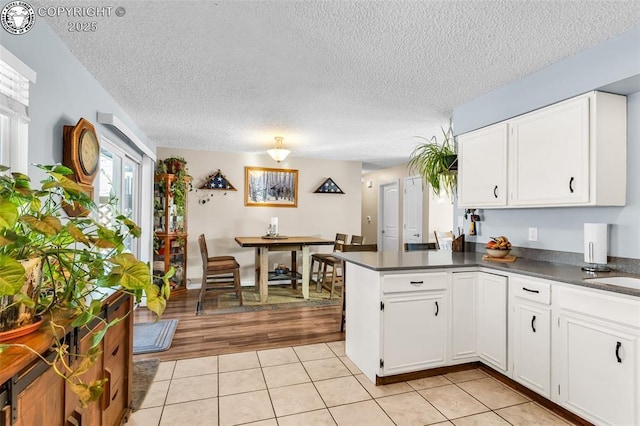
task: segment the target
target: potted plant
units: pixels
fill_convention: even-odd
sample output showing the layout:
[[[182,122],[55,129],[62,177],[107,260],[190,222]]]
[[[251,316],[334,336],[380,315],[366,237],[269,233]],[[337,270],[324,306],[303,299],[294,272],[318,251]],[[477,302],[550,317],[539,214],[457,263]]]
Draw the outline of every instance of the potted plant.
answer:
[[[166,276],[158,285],[153,283],[149,266],[125,251],[125,241],[129,236],[140,237],[140,228],[125,216],[117,216],[112,224],[102,224],[96,218],[96,206],[80,186],[68,177],[73,171],[61,165],[39,166],[47,175],[40,189],[32,189],[29,176],[19,173],[0,175],[0,292],[0,316],[3,320],[1,331],[27,326],[39,316],[48,316],[53,337],[61,326],[54,321],[51,314],[63,312],[73,327],[85,326],[99,318],[102,301],[107,295],[107,289],[119,289],[131,293],[138,302],[145,295],[148,308],[159,316],[164,310],[169,293],[168,280]],[[70,355],[67,346],[54,339],[55,360],[46,362],[71,385],[83,404],[97,399],[101,393],[104,380],[84,384],[79,376],[95,359],[99,344],[107,329],[120,319],[108,323],[104,321],[102,331],[95,333],[93,346],[77,370],[72,370],[64,360]],[[95,214],[84,217],[65,217],[62,213],[64,205],[74,203]],[[9,342],[0,344],[0,352],[9,346],[17,346]],[[0,171],[5,173],[9,169],[0,165]],[[17,345],[33,352],[38,353],[23,345]]]
[[[163,160],[163,162],[166,166],[167,173],[176,175],[182,172],[185,172],[186,168],[186,161],[183,157],[177,156],[173,156],[175,157],[170,157]]]
[[[429,139],[423,138],[426,142],[422,143],[415,147],[410,156],[410,160],[408,166],[410,170],[418,172],[431,186],[435,195],[440,195],[441,190],[452,197],[457,183],[457,175],[456,171],[457,159],[456,145],[451,126],[446,130],[442,127],[443,139],[440,144],[435,135]]]

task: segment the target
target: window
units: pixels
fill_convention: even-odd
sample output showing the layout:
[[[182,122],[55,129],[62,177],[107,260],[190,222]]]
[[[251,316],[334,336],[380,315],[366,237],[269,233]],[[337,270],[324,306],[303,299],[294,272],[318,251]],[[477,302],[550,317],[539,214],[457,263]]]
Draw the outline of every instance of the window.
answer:
[[[12,170],[27,173],[28,169],[28,154],[29,86],[30,82],[35,82],[36,73],[28,67],[6,49],[0,45],[0,104],[0,164],[10,166]]]
[[[133,153],[128,153],[107,139],[102,136],[101,140],[100,171],[95,187],[96,199],[99,209],[99,219],[101,223],[106,224],[111,223],[116,215],[121,214],[140,224],[140,202],[138,198],[140,182],[140,158]],[[140,248],[138,239],[129,238],[125,243],[128,250],[139,257]]]

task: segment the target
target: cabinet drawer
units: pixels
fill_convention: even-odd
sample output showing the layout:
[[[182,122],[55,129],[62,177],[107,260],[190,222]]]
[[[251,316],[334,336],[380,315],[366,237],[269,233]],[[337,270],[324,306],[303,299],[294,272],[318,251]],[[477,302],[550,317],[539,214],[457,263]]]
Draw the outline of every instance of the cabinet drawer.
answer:
[[[103,410],[103,424],[109,426],[113,425],[113,426],[122,424],[123,417],[125,414],[125,409],[128,405],[126,387],[126,380],[120,380],[110,385],[108,394],[104,394],[103,405],[108,408]]]
[[[520,298],[529,300],[548,305],[551,303],[551,284],[548,282],[531,278],[515,277],[511,277],[509,280],[509,287],[515,296]]]
[[[384,276],[383,280],[382,289],[383,293],[410,292],[414,291],[435,290],[446,290],[448,287],[448,275],[443,272],[436,272],[432,273],[410,274],[394,274]]]

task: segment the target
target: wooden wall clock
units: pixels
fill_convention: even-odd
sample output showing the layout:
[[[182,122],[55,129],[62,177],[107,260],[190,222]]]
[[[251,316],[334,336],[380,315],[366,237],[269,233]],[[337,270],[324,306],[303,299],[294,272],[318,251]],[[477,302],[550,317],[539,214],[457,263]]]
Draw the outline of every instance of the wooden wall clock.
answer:
[[[74,173],[74,180],[87,192],[90,197],[93,197],[93,182],[99,170],[100,152],[100,147],[98,138],[93,125],[86,118],[81,118],[75,126],[64,126],[63,131],[63,164],[71,169]],[[76,212],[73,210],[65,209],[69,215],[76,216],[85,212]]]

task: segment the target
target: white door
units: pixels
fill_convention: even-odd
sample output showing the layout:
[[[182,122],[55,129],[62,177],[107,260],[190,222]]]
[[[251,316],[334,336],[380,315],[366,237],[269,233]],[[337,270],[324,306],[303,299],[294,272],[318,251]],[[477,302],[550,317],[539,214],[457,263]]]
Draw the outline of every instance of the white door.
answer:
[[[477,347],[479,356],[493,367],[502,371],[507,371],[507,277],[481,272],[478,276],[478,300]]]
[[[476,356],[476,332],[475,328],[476,320],[476,306],[477,272],[452,273],[452,340],[451,344],[452,352],[451,356],[452,360],[465,360]]]
[[[382,313],[383,319],[383,344],[381,368],[385,376],[440,366],[445,364],[447,322],[445,292],[410,292],[388,296],[383,299],[384,305]]]
[[[507,148],[508,128],[505,122],[459,136],[458,206],[464,207],[505,206],[507,202]]]
[[[381,245],[381,251],[398,251],[398,227],[399,217],[398,213],[399,203],[399,194],[398,183],[394,182],[380,186],[380,215],[379,230]]]
[[[560,373],[559,394],[560,404],[581,416],[597,424],[610,425],[637,425],[640,420],[638,412],[638,397],[640,393],[637,381],[639,376],[638,349],[640,345],[640,335],[628,328],[619,327],[615,324],[595,319],[591,321],[583,315],[575,315],[562,312],[558,320],[560,335],[558,348],[560,361],[558,369]]]
[[[510,204],[519,206],[532,205],[556,205],[585,203],[589,201],[589,140],[590,134],[589,123],[589,98],[580,98],[561,103],[515,119],[510,126],[511,138],[509,147],[511,151],[510,174]]]
[[[422,186],[423,178],[419,176],[404,178],[403,216],[403,243],[423,243],[422,223],[423,217],[423,184]]]
[[[551,309],[547,306],[524,302],[518,298],[514,303],[513,365],[514,379],[545,397],[550,398],[551,378]]]

